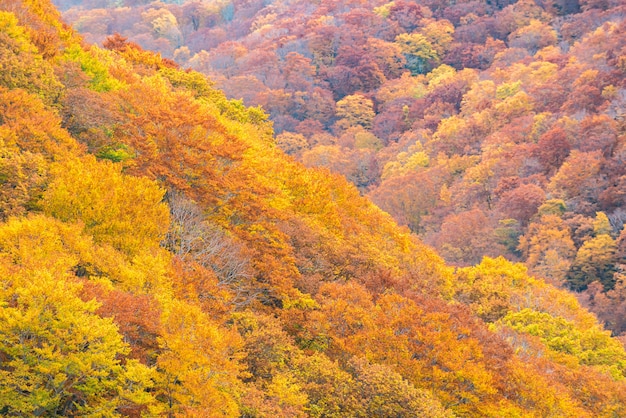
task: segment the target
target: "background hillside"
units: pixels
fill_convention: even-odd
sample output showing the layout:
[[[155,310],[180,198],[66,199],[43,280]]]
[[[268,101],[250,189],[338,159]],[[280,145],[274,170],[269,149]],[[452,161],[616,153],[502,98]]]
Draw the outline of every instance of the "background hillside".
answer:
[[[626,333],[626,292],[624,285],[626,176],[624,126],[626,54],[625,7],[622,1],[359,1],[244,1],[116,2],[58,0],[66,18],[90,41],[101,43],[108,34],[119,33],[130,40],[210,76],[226,95],[267,111],[277,134],[277,145],[308,166],[323,166],[346,177],[398,222],[409,227],[453,265],[466,266],[478,263],[482,257],[504,255],[507,259],[524,262],[532,273],[572,290],[618,335]]]
[[[453,269],[419,239],[359,194],[357,187],[325,168],[307,168],[282,152],[264,111],[229,99],[202,74],[178,68],[176,64],[117,36],[107,39],[104,49],[87,44],[63,22],[52,4],[38,0],[13,0],[0,3],[0,324],[0,414],[7,416],[389,417],[530,416],[612,417],[626,415],[626,351],[570,293],[529,275],[526,267],[498,258],[486,258],[477,265]],[[593,243],[614,243],[609,217],[597,214],[592,223]],[[545,222],[564,220],[562,205],[542,202]]]

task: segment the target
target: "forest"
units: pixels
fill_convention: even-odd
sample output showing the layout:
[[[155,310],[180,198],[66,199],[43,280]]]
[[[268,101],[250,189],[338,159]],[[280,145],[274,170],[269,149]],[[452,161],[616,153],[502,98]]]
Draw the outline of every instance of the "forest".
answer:
[[[107,37],[115,34],[191,69],[207,74],[219,90],[249,106],[260,106],[271,117],[278,147],[308,167],[324,167],[347,178],[367,197],[435,249],[451,266],[466,267],[480,263],[485,255],[524,263],[532,274],[577,293],[580,300],[617,336],[626,334],[626,286],[623,273],[626,262],[626,153],[625,139],[626,5],[616,0],[391,1],[365,0],[327,1],[145,1],[56,0],[65,17],[89,42],[102,44]]]
[[[626,317],[625,104],[626,40],[623,5],[609,1],[394,1],[140,1],[2,0],[0,12],[0,415],[10,417],[55,416],[86,417],[626,417]]]

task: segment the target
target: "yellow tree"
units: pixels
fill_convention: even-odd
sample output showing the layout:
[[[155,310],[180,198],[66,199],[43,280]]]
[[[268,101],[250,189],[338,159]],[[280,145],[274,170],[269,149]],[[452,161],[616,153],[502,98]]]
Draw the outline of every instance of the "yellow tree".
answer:
[[[171,416],[204,417],[209,410],[212,417],[239,417],[237,401],[241,391],[239,378],[243,371],[239,361],[242,356],[240,338],[232,331],[221,329],[203,312],[196,306],[177,300],[172,300],[165,303],[161,335],[159,339],[161,351],[156,363],[159,374],[156,385],[157,397],[165,402],[165,411]]]
[[[350,127],[359,126],[359,125],[367,129],[371,128],[372,122],[375,115],[373,108],[373,104],[371,100],[360,94],[356,94],[347,96],[337,102],[336,111],[337,115],[340,119],[339,123],[341,127],[346,129]]]
[[[439,57],[443,57],[448,50],[453,40],[454,27],[452,23],[445,19],[438,19],[429,23],[422,29],[420,31],[427,39],[431,44],[434,50]]]
[[[568,227],[559,216],[552,214],[546,214],[530,224],[525,235],[520,238],[520,243],[519,248],[527,258],[527,264],[531,270],[542,277],[553,280],[558,283],[562,282],[565,278],[575,254],[576,249]]]
[[[64,221],[82,221],[87,231],[92,234],[97,242],[110,244],[115,248],[131,256],[150,248],[157,248],[164,237],[169,225],[169,216],[167,207],[162,201],[164,190],[157,186],[155,182],[144,178],[127,176],[121,173],[121,166],[105,161],[97,161],[92,155],[79,159],[69,159],[55,164],[52,168],[54,178],[45,194],[43,204],[45,212]]]
[[[21,220],[13,219],[0,228],[0,271],[4,284],[0,289],[0,397],[0,411],[5,416],[116,416],[119,407],[131,404],[140,405],[154,404],[155,400],[146,390],[152,386],[153,371],[134,360],[124,359],[129,351],[112,319],[103,319],[95,314],[98,304],[94,301],[85,302],[79,298],[81,285],[71,272],[80,257],[89,251],[90,240],[80,234],[80,229],[64,225],[52,219],[39,216]]]
[[[46,103],[51,104],[61,96],[62,86],[56,78],[51,65],[39,54],[37,48],[30,40],[25,28],[18,25],[18,20],[13,13],[0,11],[0,56],[2,60],[3,70],[0,76],[0,86],[11,89],[20,88],[36,95]]]
[[[441,404],[432,394],[425,390],[417,388],[388,366],[383,364],[371,364],[365,360],[355,358],[350,362],[349,367],[355,375],[355,388],[359,395],[358,399],[360,408],[353,412],[352,416],[361,418],[370,417],[384,418],[388,417],[427,418],[450,418],[454,416],[452,412],[444,408]]]

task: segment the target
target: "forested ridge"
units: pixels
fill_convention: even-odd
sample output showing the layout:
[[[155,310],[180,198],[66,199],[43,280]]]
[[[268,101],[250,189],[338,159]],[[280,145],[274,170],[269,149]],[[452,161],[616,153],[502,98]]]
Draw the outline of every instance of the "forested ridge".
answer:
[[[274,124],[279,147],[308,166],[322,166],[345,176],[376,204],[434,248],[453,266],[471,266],[488,256],[524,262],[531,272],[573,292],[617,335],[626,333],[626,292],[623,273],[626,255],[625,219],[626,187],[624,124],[626,39],[623,2],[608,0],[399,1],[365,0],[325,1],[124,1],[118,2],[57,0],[67,19],[91,41],[98,42],[115,33],[210,76],[218,88],[247,105],[262,106]]]
[[[2,416],[391,417],[516,416],[611,417],[626,416],[626,351],[570,293],[530,274],[525,266],[496,257],[454,269],[405,226],[371,203],[352,182],[324,167],[309,168],[284,153],[286,128],[276,137],[265,110],[230,99],[206,76],[146,50],[119,34],[106,39],[103,49],[83,41],[47,0],[3,0],[0,4],[0,409]],[[552,237],[567,233],[571,200],[567,195],[539,202],[538,214],[529,215],[527,228]],[[587,254],[596,267],[595,249],[608,244],[618,254],[614,227],[615,211],[598,211],[585,219],[590,229],[577,254]],[[365,150],[378,150],[380,140],[350,107],[364,104],[357,94],[345,94],[346,117],[336,120],[342,130],[359,134]],[[507,120],[495,110],[513,111],[523,97],[521,85],[494,86],[496,98],[474,113],[500,122]],[[446,83],[472,73],[429,64],[397,79],[412,83]],[[440,156],[459,177],[481,165],[480,155],[454,156]],[[601,280],[594,301],[620,293],[619,265],[610,257],[614,283]],[[572,148],[570,156],[613,158],[620,154]],[[452,206],[455,183],[446,184],[438,194]],[[399,150],[405,141],[399,139],[379,150]],[[430,162],[413,172],[419,174],[438,166]],[[571,170],[591,168],[591,164],[570,163]],[[519,119],[510,119],[511,128],[526,129]],[[414,126],[401,135],[424,132]],[[620,123],[611,119],[618,139]],[[427,142],[420,151],[429,160]],[[331,131],[316,133],[330,139]]]

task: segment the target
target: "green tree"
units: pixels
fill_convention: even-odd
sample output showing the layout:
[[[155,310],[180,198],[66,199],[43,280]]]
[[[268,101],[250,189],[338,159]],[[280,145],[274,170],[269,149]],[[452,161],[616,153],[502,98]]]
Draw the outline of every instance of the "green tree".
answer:
[[[567,280],[571,288],[578,291],[585,290],[589,284],[595,281],[599,281],[604,286],[605,290],[612,289],[615,283],[614,274],[617,270],[616,266],[617,256],[616,258],[617,246],[615,240],[606,234],[600,234],[584,243],[577,253],[574,261],[567,275]]]
[[[617,378],[622,378],[626,372],[626,353],[620,343],[616,340],[611,338],[609,331],[605,331],[596,323],[589,326],[583,326],[559,316],[554,316],[545,312],[540,312],[530,309],[524,309],[517,312],[512,312],[502,319],[500,325],[504,324],[518,331],[538,337],[545,344],[557,361],[567,363],[568,356],[572,356],[581,364],[596,366],[607,371]]]
[[[439,57],[435,48],[424,35],[417,33],[408,34],[404,33],[396,37],[395,42],[399,45],[406,60],[406,67],[414,74],[424,74],[434,67],[438,61]]]

